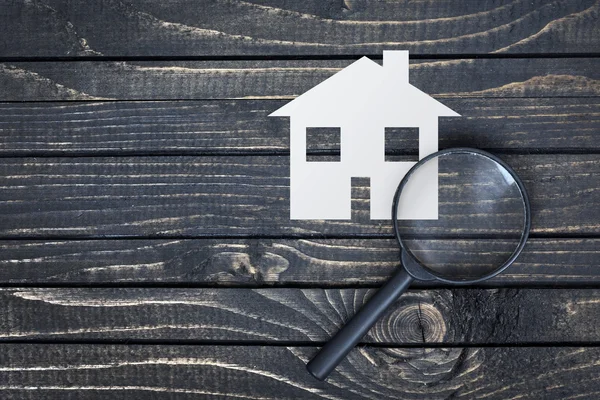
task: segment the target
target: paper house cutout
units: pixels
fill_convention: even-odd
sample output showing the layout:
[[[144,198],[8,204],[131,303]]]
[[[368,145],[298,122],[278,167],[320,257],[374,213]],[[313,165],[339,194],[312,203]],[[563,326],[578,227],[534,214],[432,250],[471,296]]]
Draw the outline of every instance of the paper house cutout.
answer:
[[[385,128],[400,127],[419,128],[419,159],[438,150],[438,117],[456,117],[457,113],[413,86],[409,84],[409,62],[408,51],[383,51],[383,67],[365,56],[269,115],[290,117],[290,219],[315,219],[346,220],[351,218],[351,177],[370,177],[370,217],[377,220],[390,219],[392,199],[397,186],[402,178],[416,162],[395,162],[385,161]],[[437,165],[427,172],[427,178],[412,186],[409,199],[413,199],[415,204],[402,209],[400,217],[404,219],[437,219],[438,211]],[[306,160],[307,128],[324,127],[341,128],[340,146],[341,154],[340,161],[315,162]]]

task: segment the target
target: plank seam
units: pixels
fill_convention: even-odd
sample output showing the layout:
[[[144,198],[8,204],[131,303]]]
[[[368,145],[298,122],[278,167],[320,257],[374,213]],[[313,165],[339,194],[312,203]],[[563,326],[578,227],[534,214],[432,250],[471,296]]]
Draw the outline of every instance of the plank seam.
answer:
[[[208,239],[219,240],[245,240],[249,239],[284,240],[306,240],[311,239],[315,240],[356,239],[394,239],[393,234],[384,235],[376,234],[351,234],[337,235],[317,233],[313,234],[289,235],[267,235],[263,234],[257,235],[250,234],[244,235],[201,235],[96,235],[57,235],[45,236],[41,235],[13,236],[10,235],[0,236],[0,241],[39,241],[50,240],[54,241],[58,240],[69,241],[116,240],[204,240]],[[561,233],[555,234],[531,233],[528,239],[562,239],[566,240],[573,239],[600,239],[600,234],[579,233]],[[416,236],[413,238],[425,238],[433,240],[450,239],[463,240],[474,239],[513,239],[513,237],[505,237],[501,235],[491,234],[487,236],[483,235],[429,236]]]
[[[264,289],[307,289],[322,290],[359,289],[376,289],[381,287],[383,282],[378,284],[368,283],[363,284],[359,283],[335,284],[328,285],[324,282],[314,283],[279,283],[275,282],[268,284],[248,284],[225,282],[132,282],[109,282],[105,283],[71,282],[51,283],[41,282],[0,282],[0,289],[28,289],[32,288],[49,289],[71,289],[75,288],[84,289],[229,289],[233,290]],[[454,286],[442,283],[434,283],[416,282],[409,292],[416,292],[434,290],[476,290],[499,289],[548,290],[567,290],[600,289],[600,282],[546,283],[509,283],[505,282],[496,284],[492,282],[485,282],[475,285],[468,285]]]
[[[203,55],[183,56],[65,56],[47,57],[43,56],[17,57],[6,56],[0,57],[0,62],[28,62],[32,63],[41,62],[147,62],[184,61],[301,61],[356,60],[364,56],[376,60],[382,60],[382,53],[361,53],[359,54],[341,54],[321,55],[317,54],[307,55],[241,55],[207,56]],[[454,54],[442,53],[438,54],[422,53],[410,53],[410,59],[419,60],[434,60],[438,59],[449,60],[494,59],[542,59],[557,58],[561,59],[574,58],[600,58],[600,53],[596,52],[580,53],[514,53],[510,54],[502,53],[474,53]]]
[[[85,340],[55,339],[51,340],[45,339],[0,339],[0,345],[80,345],[101,346],[105,345],[118,346],[221,346],[268,347],[320,347],[324,345],[324,341],[307,342],[285,341],[228,340],[222,341],[184,339],[169,340],[153,339],[95,339]],[[585,342],[577,341],[549,342],[538,342],[492,343],[415,343],[400,344],[396,343],[381,343],[359,342],[358,347],[365,348],[432,349],[441,348],[532,348],[555,347],[600,347],[600,342]]]
[[[148,151],[144,152],[134,151],[125,151],[119,150],[109,151],[65,152],[61,150],[54,150],[39,152],[25,150],[21,151],[3,152],[0,149],[0,159],[13,158],[70,158],[103,157],[214,157],[222,156],[227,157],[243,157],[258,156],[275,157],[290,156],[289,150],[275,151],[258,150],[244,151],[176,151],[172,152],[168,151]],[[483,147],[482,150],[502,155],[595,155],[600,154],[600,147],[596,148],[553,148],[549,149],[531,148],[520,148],[516,149],[504,148],[489,148]],[[306,152],[307,156],[339,156],[339,152],[327,150],[313,150]],[[418,155],[418,151],[386,151],[384,155],[391,156],[413,156]],[[447,148],[442,146],[440,150]]]
[[[65,103],[117,103],[134,102],[138,103],[143,102],[197,102],[206,101],[204,102],[214,101],[229,102],[234,101],[238,102],[243,101],[255,102],[260,101],[286,101],[293,100],[297,96],[286,96],[275,99],[271,98],[237,98],[233,97],[223,98],[204,98],[200,97],[196,98],[154,98],[150,99],[142,98],[114,99],[96,99],[92,100],[78,99],[67,100],[63,99],[39,100],[4,100],[0,102],[0,105],[5,104],[26,104]],[[508,97],[490,96],[473,96],[469,95],[463,96],[454,96],[431,96],[434,98],[443,100],[452,99],[507,99],[595,99],[600,98],[600,95],[562,96],[561,95],[545,96],[512,96]]]

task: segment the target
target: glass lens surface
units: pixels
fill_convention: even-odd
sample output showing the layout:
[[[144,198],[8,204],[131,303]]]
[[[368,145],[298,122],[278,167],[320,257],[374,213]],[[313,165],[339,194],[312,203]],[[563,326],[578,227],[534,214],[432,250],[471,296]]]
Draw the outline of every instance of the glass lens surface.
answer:
[[[399,197],[396,224],[403,248],[431,272],[441,278],[458,282],[480,279],[494,272],[504,265],[519,246],[525,227],[526,208],[522,193],[512,175],[501,164],[481,154],[462,151],[439,155],[419,165],[407,179]]]

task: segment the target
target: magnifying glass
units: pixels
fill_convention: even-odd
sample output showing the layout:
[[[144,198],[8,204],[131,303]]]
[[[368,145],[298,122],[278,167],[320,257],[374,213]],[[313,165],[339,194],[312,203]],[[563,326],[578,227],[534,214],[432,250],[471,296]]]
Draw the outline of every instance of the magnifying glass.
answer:
[[[530,203],[523,184],[514,171],[504,162],[492,154],[480,150],[467,148],[455,148],[437,152],[422,159],[409,170],[400,183],[393,198],[392,219],[395,236],[401,248],[401,258],[402,266],[393,276],[336,334],[307,365],[308,371],[319,380],[324,380],[357,344],[373,325],[410,285],[415,279],[423,281],[439,281],[456,285],[474,284],[496,276],[513,263],[523,249],[528,238],[531,225]],[[415,208],[416,202],[423,201],[425,183],[438,176],[438,219],[420,220],[403,219]]]

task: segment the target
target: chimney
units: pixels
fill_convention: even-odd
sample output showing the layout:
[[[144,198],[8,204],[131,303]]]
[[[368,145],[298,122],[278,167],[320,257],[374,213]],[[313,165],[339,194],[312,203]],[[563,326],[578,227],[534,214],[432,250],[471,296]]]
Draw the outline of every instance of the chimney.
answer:
[[[409,51],[405,50],[383,50],[383,67],[387,75],[394,80],[398,80],[402,83],[409,83]]]

